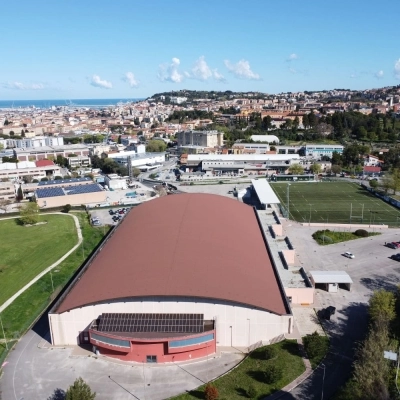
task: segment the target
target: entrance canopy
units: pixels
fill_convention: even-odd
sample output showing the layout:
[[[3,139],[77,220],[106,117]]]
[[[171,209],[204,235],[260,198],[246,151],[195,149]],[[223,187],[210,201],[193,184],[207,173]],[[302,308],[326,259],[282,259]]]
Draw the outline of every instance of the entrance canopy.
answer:
[[[269,183],[266,179],[262,179],[258,180],[252,180],[252,185],[254,189],[261,204],[267,205],[268,204],[280,204],[280,201],[271,187]]]

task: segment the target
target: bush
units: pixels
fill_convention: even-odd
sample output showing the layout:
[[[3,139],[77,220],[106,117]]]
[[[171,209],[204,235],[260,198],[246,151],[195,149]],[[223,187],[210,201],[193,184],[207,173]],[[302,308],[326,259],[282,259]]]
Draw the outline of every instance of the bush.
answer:
[[[208,400],[217,400],[218,398],[218,391],[216,387],[209,383],[206,387],[205,390],[205,399]]]
[[[69,213],[70,209],[71,211],[72,206],[69,204],[65,204],[67,205],[64,205],[61,211],[61,212],[65,213]]]
[[[264,356],[265,354],[265,359],[268,360],[275,358],[277,355],[277,351],[275,347],[268,346],[265,351]]]
[[[55,176],[54,180],[60,180],[64,179],[60,176],[59,175]]]
[[[247,389],[246,391],[247,397],[253,399],[257,397],[258,396],[258,392],[257,388],[253,385],[250,385]]]
[[[264,372],[266,383],[270,384],[274,383],[280,380],[283,376],[283,370],[281,366],[273,364],[268,364]]]
[[[323,234],[320,238],[320,240],[321,240],[326,243],[333,243],[333,239],[331,237],[324,235]]]
[[[40,182],[36,179],[33,179],[32,182],[33,183],[37,183]]]
[[[363,237],[368,237],[369,235],[368,231],[367,231],[363,229],[359,229],[354,232],[354,233],[356,236]]]
[[[310,359],[314,359],[318,358],[322,359],[328,350],[329,344],[325,337],[321,336],[316,331],[310,335],[306,335],[303,339],[304,347],[307,354]]]
[[[42,178],[41,179],[42,182],[50,180],[46,177],[44,177]]]

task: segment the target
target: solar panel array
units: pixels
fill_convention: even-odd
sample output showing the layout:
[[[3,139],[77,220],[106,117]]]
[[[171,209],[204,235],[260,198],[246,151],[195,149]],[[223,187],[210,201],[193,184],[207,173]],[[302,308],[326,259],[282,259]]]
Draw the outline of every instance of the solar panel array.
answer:
[[[139,332],[178,333],[200,333],[204,332],[204,314],[166,314],[122,313],[103,313],[100,318],[98,327],[98,331],[105,332]]]
[[[84,177],[80,178],[62,179],[45,181],[41,181],[38,183],[38,187],[39,186],[60,185],[68,183],[72,183],[89,181],[92,179],[89,177]]]
[[[98,192],[102,191],[98,184],[88,184],[86,185],[77,185],[69,186],[65,188],[64,189],[67,195],[83,194],[86,193]]]
[[[62,188],[57,187],[55,188],[49,188],[37,189],[36,192],[36,197],[38,198],[55,197],[60,196],[64,196],[64,192]]]

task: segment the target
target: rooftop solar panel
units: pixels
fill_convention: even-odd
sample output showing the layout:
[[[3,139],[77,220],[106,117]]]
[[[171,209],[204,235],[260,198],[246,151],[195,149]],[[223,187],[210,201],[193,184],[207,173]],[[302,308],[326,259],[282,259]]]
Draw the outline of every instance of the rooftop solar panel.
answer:
[[[103,313],[100,319],[98,330],[104,332],[147,332],[170,333],[200,333],[204,332],[204,314],[151,314],[107,313]]]

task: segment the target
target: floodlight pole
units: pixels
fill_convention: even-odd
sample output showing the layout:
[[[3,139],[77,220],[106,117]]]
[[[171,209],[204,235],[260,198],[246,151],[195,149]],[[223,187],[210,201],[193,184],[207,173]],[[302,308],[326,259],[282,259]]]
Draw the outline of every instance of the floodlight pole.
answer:
[[[289,203],[289,188],[291,184],[289,182],[287,185],[287,218],[290,219]]]
[[[312,204],[309,204],[310,210],[309,221],[309,225],[310,227],[311,219],[311,210]]]
[[[399,362],[400,354],[400,347],[399,349],[399,353],[397,355],[397,361],[396,376],[395,380],[396,388],[399,394],[400,394],[400,391],[399,390],[397,381],[398,379]]]
[[[8,345],[7,340],[6,338],[4,329],[1,317],[1,313],[0,316],[0,323],[2,330],[3,335],[6,347],[6,350],[8,350]]]
[[[324,370],[323,373],[322,389],[321,398],[321,400],[323,400],[324,394],[324,388],[325,372],[325,364],[321,363],[322,366]]]

